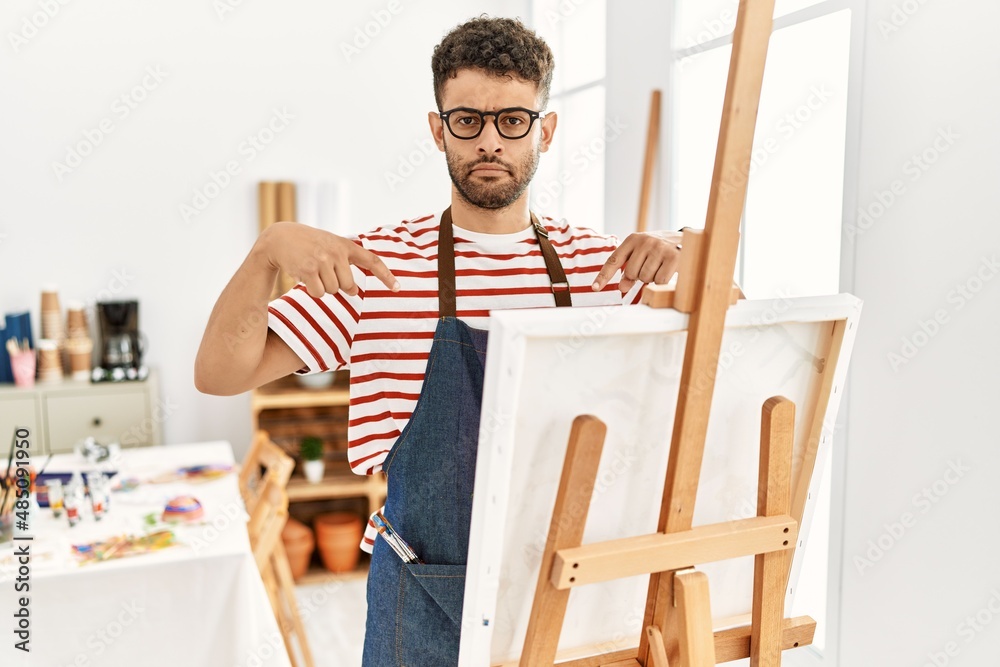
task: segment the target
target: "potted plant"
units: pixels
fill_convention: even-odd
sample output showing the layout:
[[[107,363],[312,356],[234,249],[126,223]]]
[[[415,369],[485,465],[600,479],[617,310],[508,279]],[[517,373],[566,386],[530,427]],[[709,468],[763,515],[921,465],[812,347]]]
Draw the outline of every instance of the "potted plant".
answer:
[[[300,455],[304,463],[303,465],[306,478],[311,483],[318,483],[322,481],[324,474],[323,447],[323,442],[319,437],[310,436],[302,439],[300,445]]]

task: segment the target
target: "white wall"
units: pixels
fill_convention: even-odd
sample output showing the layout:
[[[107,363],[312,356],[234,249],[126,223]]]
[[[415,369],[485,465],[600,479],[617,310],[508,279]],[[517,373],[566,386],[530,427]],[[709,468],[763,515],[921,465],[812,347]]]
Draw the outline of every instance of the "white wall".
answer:
[[[428,136],[426,112],[434,108],[430,63],[431,49],[451,27],[476,14],[527,16],[527,0],[415,2],[411,0],[248,2],[219,14],[220,2],[137,3],[117,0],[59,5],[51,19],[45,16],[38,1],[15,0],[0,8],[0,114],[4,137],[0,170],[0,313],[30,307],[37,336],[40,286],[57,283],[62,301],[133,296],[141,301],[141,325],[149,338],[149,363],[160,368],[163,398],[171,411],[163,426],[166,443],[228,438],[241,456],[250,436],[248,397],[206,398],[193,389],[193,360],[212,304],[257,237],[256,183],[260,180],[341,181],[347,194],[349,217],[341,231],[358,232],[443,208],[448,203],[449,183],[442,156],[435,150],[425,159],[417,143]],[[199,214],[186,223],[179,210],[231,160],[241,170]],[[59,179],[52,162],[65,160],[66,150],[99,127],[103,118],[113,128],[79,166]],[[267,127],[275,108],[295,116],[256,156],[243,141]],[[142,83],[148,67],[162,71],[159,82],[150,76],[133,110],[117,99]],[[351,44],[366,26],[375,36],[356,53],[345,55],[342,44]],[[418,165],[392,188],[384,175],[411,160]],[[25,27],[33,18],[40,28]]]
[[[849,384],[844,518],[840,666],[924,665],[974,667],[997,664],[1000,647],[1000,576],[996,511],[1000,504],[1000,459],[995,422],[1000,395],[997,379],[1000,368],[1000,266],[982,270],[994,279],[976,284],[984,259],[1000,260],[1000,211],[997,112],[1000,102],[1000,54],[994,32],[1000,21],[1000,5],[986,0],[957,2],[868,0],[857,179],[858,207],[870,207],[895,180],[902,194],[852,242],[844,235],[844,288],[865,299]],[[923,344],[912,358],[893,368],[887,354],[902,354],[903,337]],[[868,558],[869,540],[889,549],[869,567],[854,557]],[[981,291],[968,302],[952,290],[968,283]],[[925,151],[935,161],[925,172],[910,161]],[[924,338],[921,326],[937,314],[946,323],[925,328],[936,332]],[[935,139],[950,129],[956,135],[950,147],[946,141]],[[969,468],[959,475],[948,470],[958,463]],[[919,497],[926,487],[934,501]],[[985,608],[979,621],[966,621]]]

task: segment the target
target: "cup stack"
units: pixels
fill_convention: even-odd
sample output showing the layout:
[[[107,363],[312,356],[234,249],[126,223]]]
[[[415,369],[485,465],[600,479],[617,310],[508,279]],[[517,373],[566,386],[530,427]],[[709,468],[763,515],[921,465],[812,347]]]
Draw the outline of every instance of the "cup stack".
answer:
[[[93,346],[90,338],[71,338],[66,340],[66,347],[69,359],[69,367],[71,380],[85,381],[89,380],[91,376],[91,363]]]
[[[53,286],[47,286],[42,288],[41,299],[41,338],[38,344],[38,382],[57,382],[63,379],[63,370],[62,354],[65,338],[65,332],[57,289]],[[44,348],[42,342],[46,343]]]
[[[67,306],[66,339],[65,347],[68,355],[70,377],[74,380],[87,381],[90,377],[93,345],[90,337],[84,304],[80,302],[69,302]]]
[[[37,343],[38,347],[38,382],[45,383],[61,382],[63,378],[63,371],[59,346],[57,340],[47,339],[39,339]]]
[[[90,338],[89,330],[87,318],[83,302],[74,301],[67,304],[67,316],[66,335],[67,339],[77,339]]]
[[[58,294],[54,286],[43,287],[41,298],[41,338],[52,340],[60,344],[65,339],[65,331],[63,326],[61,309]]]

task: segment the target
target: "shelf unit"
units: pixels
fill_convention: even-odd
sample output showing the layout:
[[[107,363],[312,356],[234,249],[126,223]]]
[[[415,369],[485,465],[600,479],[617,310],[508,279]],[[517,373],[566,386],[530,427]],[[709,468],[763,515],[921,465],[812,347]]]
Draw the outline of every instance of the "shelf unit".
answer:
[[[251,393],[251,414],[252,426],[255,432],[261,427],[261,414],[268,410],[288,410],[329,407],[345,407],[349,405],[348,376],[346,370],[336,373],[334,384],[330,388],[316,389],[302,387],[294,376],[288,376],[262,386]],[[386,480],[383,474],[361,476],[350,473],[345,464],[340,475],[335,466],[332,470],[328,462],[326,475],[321,482],[315,484],[308,482],[302,475],[294,474],[288,483],[287,492],[290,504],[321,500],[360,498],[366,499],[369,515],[380,508],[386,496]],[[363,554],[358,566],[354,571],[345,573],[333,573],[321,567],[313,567],[295,583],[303,585],[358,579],[367,576],[369,557]]]

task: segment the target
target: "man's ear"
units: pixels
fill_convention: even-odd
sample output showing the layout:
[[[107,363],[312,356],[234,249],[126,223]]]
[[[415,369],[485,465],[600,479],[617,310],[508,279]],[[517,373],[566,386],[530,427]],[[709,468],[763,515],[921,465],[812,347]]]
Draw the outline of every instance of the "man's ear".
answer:
[[[540,119],[541,127],[541,136],[539,144],[539,151],[543,153],[547,151],[553,139],[557,124],[558,118],[556,112],[550,112]]]
[[[428,120],[430,129],[434,140],[438,148],[442,153],[445,150],[443,137],[444,123],[439,114],[433,111],[428,113]]]

